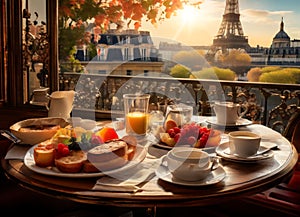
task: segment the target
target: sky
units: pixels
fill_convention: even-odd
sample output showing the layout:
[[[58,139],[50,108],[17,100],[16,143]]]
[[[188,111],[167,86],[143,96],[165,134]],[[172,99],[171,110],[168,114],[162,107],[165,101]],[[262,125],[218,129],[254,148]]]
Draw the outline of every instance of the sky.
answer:
[[[222,17],[224,13],[226,0],[202,0],[203,3],[201,4],[200,9],[191,8],[188,10],[182,10],[177,13],[177,15],[168,20],[166,20],[154,27],[151,23],[143,22],[142,26],[140,30],[145,30],[149,31],[155,43],[160,43],[157,41],[165,41],[181,43],[185,45],[193,46],[198,45],[212,45],[213,39],[217,34],[222,21]],[[253,47],[260,46],[268,47],[271,45],[273,37],[279,32],[280,23],[283,16],[285,26],[284,30],[289,35],[291,39],[300,39],[300,0],[239,0],[240,19],[245,37],[247,35],[249,44]]]
[[[200,9],[190,8],[187,10],[182,10],[178,11],[177,15],[160,23],[155,28],[150,22],[143,22],[142,26],[140,30],[150,31],[152,37],[155,44],[158,45],[160,41],[164,41],[180,43],[190,46],[203,45],[212,45],[213,39],[217,34],[222,21],[222,17],[224,13],[226,0],[203,0]],[[282,16],[285,24],[285,30],[291,39],[300,39],[300,0],[239,0],[240,19],[244,34],[248,39],[250,46],[255,47],[258,45],[266,47],[270,46],[273,38],[279,30]],[[43,1],[37,0],[31,0],[30,11],[40,11],[40,15],[45,14],[45,9],[43,6]],[[190,0],[193,1],[200,1],[198,0]]]

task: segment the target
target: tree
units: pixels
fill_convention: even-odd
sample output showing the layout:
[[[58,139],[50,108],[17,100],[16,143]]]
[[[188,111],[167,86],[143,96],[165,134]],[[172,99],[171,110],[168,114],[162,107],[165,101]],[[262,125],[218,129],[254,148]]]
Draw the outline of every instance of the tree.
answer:
[[[260,81],[261,82],[282,83],[299,84],[300,82],[300,68],[282,68],[278,66],[269,66],[267,67],[262,67],[264,68],[257,67],[250,69],[247,74],[248,81],[252,82],[256,82]]]
[[[262,69],[259,67],[254,67],[256,68],[252,68],[248,71],[247,76],[248,81],[253,82],[257,82],[259,81],[259,77],[260,77],[262,73]]]
[[[200,70],[204,67],[208,67],[208,63],[206,61],[204,56],[204,52],[200,50],[188,50],[186,51],[180,51],[175,54],[172,59],[173,59],[174,62],[181,64],[189,68],[193,71]]]
[[[219,57],[219,61],[221,64],[222,65],[228,67],[232,67],[249,66],[251,63],[251,56],[242,50],[241,50],[234,49],[225,54],[221,54]]]
[[[278,70],[267,73],[264,73],[260,76],[259,81],[262,82],[277,83],[296,84],[296,80],[295,79],[290,71],[285,69],[280,69],[282,70]]]
[[[159,22],[169,18],[174,15],[176,15],[176,11],[182,9],[185,4],[189,4],[199,8],[201,2],[191,2],[183,0],[153,0],[149,1],[131,0],[59,0],[59,43],[63,42],[65,44],[60,47],[60,58],[65,58],[67,52],[71,50],[73,46],[83,44],[90,46],[91,35],[84,31],[90,22],[94,23],[94,27],[98,34],[102,33],[109,29],[114,24],[118,30],[123,27],[124,23],[129,27],[133,25],[135,29],[139,29],[141,26],[141,22],[143,18],[155,25]]]
[[[280,70],[283,69],[279,66],[266,66],[268,67],[263,67],[261,70],[262,74],[265,73],[267,73]]]
[[[191,76],[190,76],[191,78],[200,79],[205,79],[224,80],[230,80],[232,81],[236,79],[236,73],[230,69],[226,69],[217,67],[213,67],[209,68],[205,68],[201,70],[196,72],[192,72]]]
[[[287,69],[291,71],[290,72],[294,78],[297,84],[300,84],[300,68],[289,68]]]
[[[171,68],[170,74],[172,77],[181,78],[189,78],[191,73],[191,70],[185,66],[178,64],[175,65],[175,66]]]

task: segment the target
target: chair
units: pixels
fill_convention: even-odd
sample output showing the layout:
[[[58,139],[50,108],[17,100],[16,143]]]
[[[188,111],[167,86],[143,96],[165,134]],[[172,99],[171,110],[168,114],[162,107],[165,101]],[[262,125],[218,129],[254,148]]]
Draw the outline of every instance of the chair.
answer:
[[[256,208],[266,208],[279,211],[287,215],[284,216],[300,216],[300,108],[298,108],[297,112],[292,116],[287,125],[282,135],[287,138],[295,147],[299,154],[298,161],[296,165],[290,178],[281,183],[275,187],[261,193],[252,196],[246,197],[243,201],[247,203],[255,204]]]

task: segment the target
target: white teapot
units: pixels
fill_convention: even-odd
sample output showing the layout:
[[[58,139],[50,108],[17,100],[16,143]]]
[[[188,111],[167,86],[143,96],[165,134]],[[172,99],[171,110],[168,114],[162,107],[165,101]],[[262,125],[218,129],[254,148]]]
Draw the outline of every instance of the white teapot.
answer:
[[[56,91],[54,92],[49,96],[50,100],[49,107],[47,106],[48,113],[48,117],[61,117],[65,119],[68,119],[70,116],[71,111],[72,111],[75,92],[76,91],[71,90],[69,91]]]

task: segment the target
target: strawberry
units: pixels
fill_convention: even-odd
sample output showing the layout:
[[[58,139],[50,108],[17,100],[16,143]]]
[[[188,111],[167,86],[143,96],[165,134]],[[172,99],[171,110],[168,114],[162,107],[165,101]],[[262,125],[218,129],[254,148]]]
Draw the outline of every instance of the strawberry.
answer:
[[[67,146],[63,148],[61,152],[62,152],[62,156],[68,156],[70,152],[68,146]]]
[[[58,143],[57,148],[56,154],[57,158],[63,157],[69,155],[70,151],[68,146],[62,143]]]

